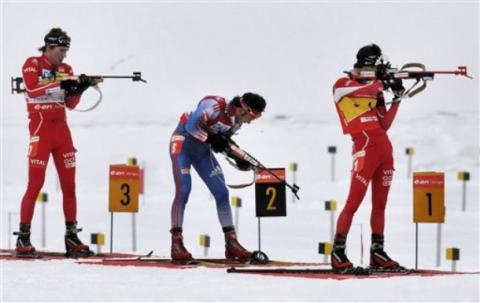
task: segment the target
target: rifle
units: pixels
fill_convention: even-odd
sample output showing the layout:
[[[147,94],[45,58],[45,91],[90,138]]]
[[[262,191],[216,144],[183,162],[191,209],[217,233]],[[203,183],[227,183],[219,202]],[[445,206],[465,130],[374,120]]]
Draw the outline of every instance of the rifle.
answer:
[[[92,75],[88,77],[95,79],[96,83],[104,82],[103,81],[103,79],[130,79],[135,82],[139,82],[138,81],[146,83],[147,81],[141,78],[141,72],[133,72],[133,76],[113,75]],[[25,92],[26,91],[23,85],[23,78],[21,77],[11,77],[11,93],[13,94],[15,93],[20,94]],[[68,79],[77,80],[78,76],[71,76],[64,79]]]
[[[420,63],[410,63],[404,64],[400,69],[391,67],[390,61],[376,66],[376,71],[372,71],[370,75],[357,77],[360,79],[371,80],[379,80],[387,84],[386,86],[388,89],[388,82],[398,79],[403,80],[407,80],[411,79],[416,81],[411,87],[404,92],[400,98],[410,98],[424,90],[427,85],[427,81],[432,81],[437,74],[450,74],[462,76],[473,79],[467,72],[467,66],[458,66],[457,70],[427,70],[424,64]],[[347,72],[347,74],[352,75],[352,72]]]

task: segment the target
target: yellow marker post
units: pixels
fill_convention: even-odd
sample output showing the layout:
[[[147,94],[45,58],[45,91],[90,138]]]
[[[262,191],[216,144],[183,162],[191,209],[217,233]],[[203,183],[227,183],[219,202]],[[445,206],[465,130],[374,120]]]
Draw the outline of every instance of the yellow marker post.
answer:
[[[463,181],[462,184],[462,211],[466,212],[466,184],[470,179],[470,173],[465,171],[459,171],[457,177],[458,175],[458,180]]]
[[[437,246],[436,263],[437,267],[440,266],[441,233],[441,223],[445,223],[445,180],[443,172],[413,172],[413,222],[415,223],[416,237],[416,269],[418,269],[418,223],[438,223],[437,228]]]
[[[291,162],[289,165],[289,169],[292,173],[292,184],[296,184],[296,173],[298,169],[298,164],[295,162]],[[294,193],[292,192],[291,200],[293,204],[294,203],[295,203],[296,198]]]
[[[138,212],[139,181],[139,167],[135,165],[135,166],[120,164],[118,165],[110,165],[109,172],[109,211],[111,214],[111,224],[110,247],[110,254],[113,250],[113,212],[127,212],[134,213]]]
[[[456,270],[456,261],[460,260],[460,250],[459,248],[451,247],[446,249],[446,259],[450,261],[452,261],[452,272],[455,272]]]
[[[97,255],[101,253],[101,245],[102,247],[105,243],[105,235],[102,233],[91,233],[91,244],[92,244],[96,245],[97,249],[96,248],[97,254]]]
[[[331,241],[333,244],[334,239],[335,227],[335,212],[337,208],[337,202],[333,200],[328,200],[330,201],[325,201],[325,210],[330,212],[330,231]]]
[[[41,203],[42,207],[40,208],[42,209],[41,214],[41,244],[43,248],[46,247],[46,205],[48,201],[48,194],[41,191],[37,197],[36,201]]]
[[[210,236],[207,234],[201,234],[200,237],[200,246],[204,247],[204,256],[208,256],[208,249],[210,246]]]
[[[328,261],[328,256],[330,256],[332,252],[333,248],[333,247],[332,243],[326,242],[320,242],[318,248],[318,253],[324,255],[324,262],[327,263]]]
[[[235,229],[238,235],[239,229],[239,210],[242,206],[242,200],[241,198],[236,196],[232,196],[231,199],[231,205],[234,206],[235,212],[235,221],[234,223]]]
[[[413,147],[407,147],[405,151],[405,152],[408,157],[407,172],[407,179],[409,179],[411,178],[412,162],[412,158],[415,153],[415,151]]]
[[[335,146],[328,146],[327,152],[331,154],[331,181],[333,182],[335,179],[335,155],[337,151],[337,147]]]

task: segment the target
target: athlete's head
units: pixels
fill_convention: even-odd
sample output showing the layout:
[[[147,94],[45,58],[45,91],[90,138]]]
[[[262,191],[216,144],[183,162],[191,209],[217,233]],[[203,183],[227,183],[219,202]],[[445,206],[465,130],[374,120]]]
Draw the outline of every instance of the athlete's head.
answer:
[[[266,107],[266,103],[265,99],[261,96],[253,93],[247,92],[241,97],[237,96],[229,103],[235,107],[235,118],[236,122],[241,123],[249,123],[257,118],[261,117],[262,113]]]
[[[359,49],[356,56],[357,61],[354,65],[354,68],[370,67],[374,67],[383,62],[382,52],[379,46],[375,44],[371,44],[367,45]]]
[[[57,66],[61,64],[66,56],[70,46],[71,39],[66,32],[59,28],[53,28],[44,36],[44,45],[38,49],[45,55],[46,55],[52,65]]]

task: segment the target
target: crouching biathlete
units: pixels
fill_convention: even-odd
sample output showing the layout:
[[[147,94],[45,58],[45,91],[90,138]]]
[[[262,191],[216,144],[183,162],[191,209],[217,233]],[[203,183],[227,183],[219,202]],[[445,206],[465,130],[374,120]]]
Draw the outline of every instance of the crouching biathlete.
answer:
[[[52,155],[58,174],[63,197],[63,210],[66,223],[65,243],[66,255],[71,257],[86,256],[93,254],[86,245],[81,242],[77,235],[81,229],[77,229],[77,203],[75,185],[76,153],[67,121],[65,108],[74,109],[80,101],[82,93],[91,86],[97,85],[95,80],[83,74],[73,79],[73,69],[67,64],[63,63],[70,46],[70,38],[61,28],[53,28],[44,38],[45,44],[39,49],[43,55],[28,58],[24,64],[22,72],[29,120],[30,142],[28,156],[28,186],[21,202],[20,223],[20,231],[13,233],[18,236],[16,244],[16,256],[27,256],[34,257],[38,256],[30,240],[30,232],[36,199],[44,183],[46,170],[50,154]]]
[[[237,96],[227,103],[224,97],[208,96],[202,99],[194,112],[182,114],[180,121],[171,138],[170,149],[176,193],[171,210],[171,256],[174,261],[189,261],[193,257],[183,244],[182,228],[185,209],[191,189],[191,180],[190,169],[192,165],[215,197],[218,218],[222,227],[225,238],[225,254],[227,258],[232,259],[247,260],[252,258],[252,252],[246,249],[238,242],[232,219],[231,209],[229,203],[229,193],[225,183],[225,179],[221,168],[212,152],[229,153],[230,137],[239,130],[243,123],[248,123],[260,117],[266,106],[264,98],[256,94],[246,93],[241,97]],[[253,169],[252,165],[244,160],[235,158],[236,166],[242,170]]]
[[[351,173],[351,181],[349,193],[344,207],[338,218],[331,260],[332,268],[337,271],[345,271],[350,270],[354,267],[345,254],[346,240],[354,215],[364,198],[369,184],[372,188],[372,208],[370,221],[372,234],[371,238],[370,259],[370,267],[378,267],[391,269],[400,268],[398,263],[390,258],[384,250],[384,232],[385,210],[389,191],[394,171],[393,150],[387,133],[396,115],[400,102],[405,91],[401,79],[393,79],[386,81],[377,80],[378,67],[383,63],[381,50],[376,44],[371,44],[360,49],[357,54],[357,61],[352,72],[336,81],[333,88],[334,100],[344,134],[349,134],[353,141],[353,167]],[[394,95],[391,106],[387,110],[384,98],[383,91],[389,89]]]

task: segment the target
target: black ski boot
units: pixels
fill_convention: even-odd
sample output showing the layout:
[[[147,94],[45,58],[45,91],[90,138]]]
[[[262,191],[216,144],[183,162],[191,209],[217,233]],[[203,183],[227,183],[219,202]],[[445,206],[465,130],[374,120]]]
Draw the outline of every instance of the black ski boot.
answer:
[[[331,265],[334,272],[345,272],[349,271],[353,269],[353,264],[349,260],[345,253],[346,243],[346,236],[337,234],[334,241],[333,248],[331,256]]]
[[[370,265],[372,269],[382,269],[395,270],[403,267],[399,266],[399,263],[391,259],[384,250],[384,236],[379,234],[372,234],[372,242],[370,250]]]
[[[20,223],[20,227],[18,232],[14,232],[13,234],[18,236],[16,244],[15,253],[16,257],[37,257],[38,255],[36,252],[35,247],[31,244],[30,239],[31,232],[30,234],[31,225],[29,224],[24,223]]]
[[[76,220],[71,222],[66,222],[65,246],[66,248],[66,257],[72,258],[87,257],[92,256],[94,253],[90,250],[88,245],[83,244],[76,234],[83,229],[78,229]]]

